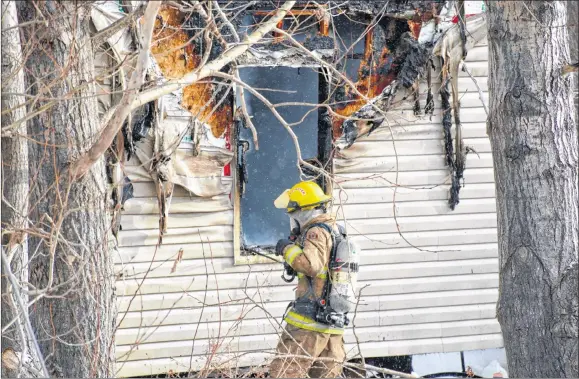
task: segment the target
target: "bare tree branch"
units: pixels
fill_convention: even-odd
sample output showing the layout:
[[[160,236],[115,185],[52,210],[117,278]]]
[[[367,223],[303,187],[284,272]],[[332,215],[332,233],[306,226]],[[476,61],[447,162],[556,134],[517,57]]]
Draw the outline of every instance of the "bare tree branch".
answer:
[[[215,8],[218,14],[223,21],[225,25],[229,28],[235,41],[236,42],[240,42],[240,38],[235,28],[227,17],[228,16],[224,13],[219,4],[218,1],[213,1],[213,5]]]
[[[44,377],[49,377],[47,368],[46,368],[42,354],[28,315],[28,308],[22,301],[22,296],[19,291],[19,285],[16,279],[12,273],[7,258],[4,253],[2,250],[1,255],[1,259],[5,272],[12,287],[13,295],[16,305],[19,309],[19,315],[23,318],[25,330],[29,340],[34,348],[35,360],[37,360],[41,367],[42,371]],[[26,344],[26,341],[22,342]],[[22,360],[25,357],[21,357]]]
[[[162,96],[179,90],[204,78],[212,75],[247,51],[251,45],[256,43],[263,38],[263,36],[273,30],[278,22],[285,17],[287,13],[294,5],[296,1],[287,1],[277,12],[274,16],[249,35],[248,35],[243,43],[236,45],[230,49],[225,51],[219,58],[212,61],[198,71],[187,74],[183,78],[170,81],[162,86],[141,92],[131,105],[131,109],[135,109],[145,104]]]
[[[140,51],[135,70],[133,72],[130,79],[127,90],[109,121],[101,134],[99,141],[92,146],[79,160],[72,165],[71,172],[75,180],[81,178],[92,166],[106,150],[111,144],[131,110],[129,106],[135,99],[138,91],[143,85],[148,62],[151,43],[156,16],[161,4],[160,2],[148,2],[144,16],[145,22],[140,37]]]
[[[146,7],[142,6],[131,13],[124,17],[116,21],[104,29],[95,34],[92,38],[93,44],[94,46],[98,46],[105,42],[109,38],[119,31],[128,26],[130,23],[144,15]]]
[[[142,85],[149,53],[155,17],[160,6],[159,2],[150,2],[145,12],[145,23],[141,37],[140,55],[137,63],[137,67],[133,73],[127,91],[115,109],[110,120],[103,129],[98,142],[93,145],[79,160],[72,165],[71,170],[74,179],[79,179],[86,173],[111,144],[121,127],[124,121],[131,111],[162,96],[181,89],[206,77],[219,70],[245,52],[252,45],[257,42],[266,34],[273,29],[276,25],[294,5],[296,1],[287,1],[278,11],[275,15],[247,37],[244,43],[237,45],[223,53],[219,58],[210,62],[200,69],[186,75],[181,79],[171,81],[166,85],[148,90],[137,94],[136,92]]]

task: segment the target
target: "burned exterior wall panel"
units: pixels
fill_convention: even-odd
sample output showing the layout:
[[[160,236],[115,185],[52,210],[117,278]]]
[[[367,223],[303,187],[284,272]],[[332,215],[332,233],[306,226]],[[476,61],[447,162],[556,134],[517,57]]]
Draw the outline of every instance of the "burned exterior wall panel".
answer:
[[[362,138],[334,159],[336,177],[346,194],[335,187],[336,202],[343,201],[348,230],[363,248],[361,286],[368,284],[356,315],[356,331],[365,357],[454,351],[501,347],[502,339],[495,314],[498,291],[498,262],[493,170],[485,128],[486,117],[478,100],[477,87],[462,72],[458,81],[463,107],[462,119],[464,143],[478,152],[468,157],[460,204],[453,213],[448,209],[448,170],[444,165],[442,142],[440,100],[435,95],[433,115],[415,115],[412,98],[390,113],[391,128],[383,127]],[[126,169],[134,184],[134,199],[127,200],[119,238],[120,246],[119,256],[115,257],[120,326],[116,335],[119,376],[142,376],[201,370],[211,358],[213,366],[253,366],[267,363],[278,340],[277,325],[293,296],[294,285],[282,282],[281,267],[273,264],[234,265],[233,211],[229,193],[231,179],[222,176],[217,165],[209,171],[220,177],[225,189],[215,196],[200,197],[177,185],[170,200],[168,227],[161,246],[156,247],[158,212],[155,188],[141,162],[131,162]],[[469,51],[467,62],[486,98],[487,49],[484,43]],[[186,127],[186,116],[170,108],[166,120],[178,128]],[[209,126],[205,146],[225,146],[224,138]],[[376,55],[377,63],[369,72],[374,73],[379,66],[391,65],[392,55]],[[356,348],[356,340],[350,327],[345,334],[346,351]],[[276,54],[263,58],[264,65],[277,65],[281,59]],[[368,6],[361,4],[355,12],[363,14]],[[404,20],[404,32],[411,32],[412,26]],[[191,143],[183,142],[183,152],[192,149]],[[357,110],[365,104],[354,98]],[[421,82],[419,92],[424,93],[427,85]],[[253,55],[247,62],[256,62],[260,60]],[[367,70],[353,69],[364,76]],[[434,80],[434,92],[441,81]],[[396,154],[392,147],[393,140],[397,147]],[[374,92],[377,81],[369,88]],[[424,105],[424,95],[418,99]]]
[[[198,13],[187,14],[169,5],[163,5],[159,11],[155,25],[153,42],[151,51],[164,77],[168,79],[178,79],[198,68],[202,64],[206,51],[210,48],[209,59],[215,59],[224,49],[215,38],[211,40],[211,46],[208,46],[203,37],[203,31],[206,25]],[[190,112],[192,116],[209,125],[214,136],[219,137],[223,135],[227,126],[232,124],[232,103],[226,96],[231,86],[219,79],[210,77],[197,83],[185,87],[182,92],[181,106]]]
[[[414,114],[413,98],[403,100],[404,94],[399,92],[394,101],[398,106],[388,112],[384,124],[369,135],[359,138],[351,147],[337,152],[334,164],[337,181],[345,191],[337,218],[345,216],[349,233],[355,236],[364,252],[375,258],[374,251],[386,254],[404,249],[419,254],[431,255],[432,259],[438,259],[444,251],[454,251],[456,260],[464,250],[467,257],[482,264],[488,263],[494,273],[498,273],[497,252],[496,208],[492,156],[485,128],[486,116],[479,97],[478,89],[470,77],[459,75],[458,88],[461,96],[466,93],[467,98],[462,99],[462,122],[464,143],[476,152],[468,156],[460,205],[452,212],[447,203],[450,184],[448,170],[445,165],[445,154],[441,122],[442,114],[440,98],[435,95],[433,114]],[[471,319],[473,323],[480,322],[486,325],[479,330],[473,328],[452,342],[442,342],[451,351],[469,350],[473,344],[491,348],[502,347],[500,328],[494,314],[482,314]],[[467,55],[466,64],[476,68],[476,79],[484,100],[488,98],[486,79],[488,72],[486,63],[487,47],[484,39]],[[467,279],[473,281],[469,291],[478,292],[482,283],[495,291],[499,288],[497,276],[490,276],[485,272],[474,273]],[[420,283],[424,274],[414,265],[406,274]],[[462,276],[448,271],[441,274],[441,281],[463,280]],[[480,308],[494,307],[496,300],[487,298],[476,302]],[[452,311],[448,308],[424,308],[417,304],[415,306],[434,315],[440,312]],[[425,104],[426,82],[420,84],[420,103]],[[466,253],[473,246],[488,247],[474,254]],[[362,345],[362,352],[368,358],[373,350]],[[441,80],[433,80],[433,92],[437,93]],[[342,190],[336,189],[334,196],[338,199]],[[440,75],[439,65],[433,77]],[[464,262],[456,261],[452,265],[460,266]],[[381,279],[371,285],[380,285]],[[392,279],[384,276],[384,282]],[[454,125],[450,132],[454,136]],[[445,268],[449,264],[440,262]],[[434,293],[440,289],[433,288]]]

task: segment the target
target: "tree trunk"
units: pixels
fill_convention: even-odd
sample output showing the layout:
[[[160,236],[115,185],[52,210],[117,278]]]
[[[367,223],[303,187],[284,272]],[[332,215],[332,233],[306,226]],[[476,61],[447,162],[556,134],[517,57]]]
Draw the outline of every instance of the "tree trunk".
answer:
[[[570,51],[570,63],[575,63],[579,62],[579,40],[579,2],[575,1],[567,1],[567,20],[569,33]],[[574,100],[576,121],[579,121],[579,90],[578,86],[579,82],[579,75],[572,75],[574,94],[575,92]],[[578,129],[579,131],[579,125],[577,125]]]
[[[46,295],[30,308],[32,322],[51,375],[62,377],[114,377],[113,365],[114,349],[113,334],[116,318],[112,258],[114,247],[109,229],[110,219],[107,210],[107,183],[104,160],[102,156],[82,180],[72,182],[67,172],[68,165],[89,148],[98,137],[98,113],[94,75],[93,52],[88,32],[90,9],[90,3],[66,2],[18,2],[20,22],[37,21],[24,27],[28,53],[26,64],[29,95],[42,95],[27,110],[32,112],[56,99],[56,104],[31,120],[28,134],[34,139],[29,145],[31,188],[31,218],[34,226],[50,236],[42,239],[36,237],[30,241],[30,251],[39,251],[31,258],[30,281],[41,292],[46,290]]]
[[[2,188],[1,222],[2,226],[2,251],[11,262],[11,271],[19,281],[24,282],[28,280],[27,270],[24,268],[28,260],[27,242],[24,230],[27,226],[26,217],[28,210],[29,179],[28,174],[28,155],[26,123],[22,123],[19,127],[14,129],[11,137],[5,137],[1,138],[2,172],[1,182]],[[21,67],[22,57],[20,37],[18,28],[14,28],[18,23],[15,1],[3,1],[1,6],[2,22],[2,112],[6,112],[2,117],[2,127],[10,125],[15,121],[25,116],[24,97],[13,94],[21,94],[25,93],[24,80],[24,72]],[[2,265],[2,277],[1,281],[2,295],[1,322],[3,328],[19,315],[13,294],[22,293],[13,291]],[[2,334],[1,343],[2,352],[9,348],[17,352],[22,352],[22,339],[17,329],[23,330],[21,322],[17,321]],[[21,295],[24,304],[28,303],[28,296]]]
[[[488,1],[489,76],[490,108],[488,127],[494,161],[496,188],[500,266],[500,292],[498,306],[498,318],[502,329],[507,355],[510,377],[578,377],[578,237],[578,154],[576,121],[573,106],[572,81],[570,75],[562,76],[561,67],[569,62],[569,48],[566,3],[561,1],[548,2]]]

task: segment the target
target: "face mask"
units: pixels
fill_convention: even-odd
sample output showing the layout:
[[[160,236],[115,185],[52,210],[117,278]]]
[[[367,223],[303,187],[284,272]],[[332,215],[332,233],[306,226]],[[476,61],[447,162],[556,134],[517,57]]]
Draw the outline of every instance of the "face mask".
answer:
[[[299,223],[292,217],[290,215],[290,228],[291,234],[298,235],[299,235],[300,227]]]
[[[294,226],[292,225],[297,225],[300,229],[312,219],[324,213],[322,209],[312,209],[314,210],[301,211],[297,211],[293,212],[290,216],[290,226],[293,230]]]

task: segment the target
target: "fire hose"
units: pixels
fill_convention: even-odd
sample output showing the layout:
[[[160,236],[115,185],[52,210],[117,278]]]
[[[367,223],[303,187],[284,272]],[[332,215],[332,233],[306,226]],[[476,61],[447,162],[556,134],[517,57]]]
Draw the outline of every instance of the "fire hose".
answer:
[[[295,278],[296,274],[295,270],[285,261],[281,261],[264,252],[270,252],[276,248],[273,246],[260,247],[258,246],[250,246],[243,249],[250,253],[267,258],[277,263],[283,264],[284,270],[281,277],[284,281],[288,283],[292,282]]]

